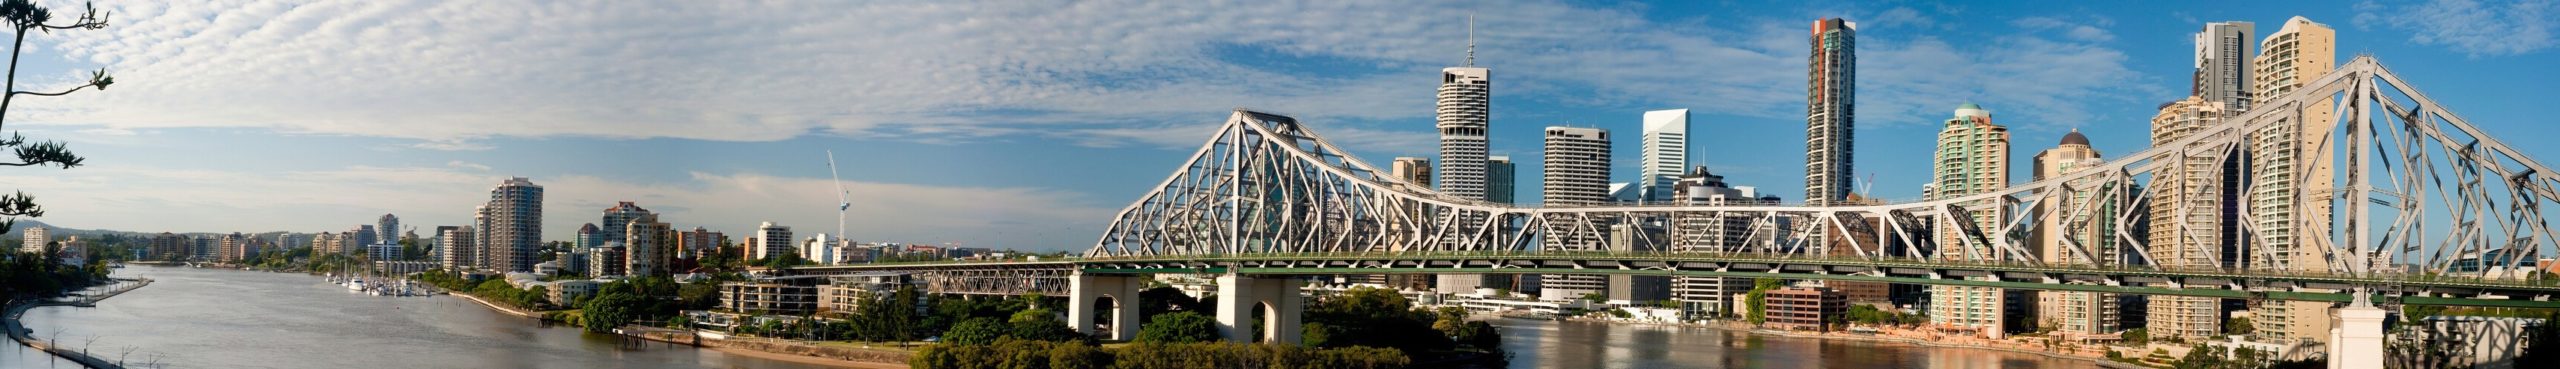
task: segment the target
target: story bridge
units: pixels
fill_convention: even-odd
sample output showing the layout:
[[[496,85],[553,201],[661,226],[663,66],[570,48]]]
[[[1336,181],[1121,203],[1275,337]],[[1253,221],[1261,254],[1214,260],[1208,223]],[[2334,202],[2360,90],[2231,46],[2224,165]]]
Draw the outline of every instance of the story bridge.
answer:
[[[1137,310],[1116,299],[1134,299],[1145,275],[1161,273],[1217,274],[1219,327],[1231,340],[1297,342],[1303,276],[1346,274],[1607,274],[1832,280],[2181,296],[2351,303],[2337,310],[2343,335],[2329,349],[2379,355],[2382,313],[2369,302],[2463,306],[2560,308],[2560,283],[2527,274],[2534,260],[2560,253],[2539,205],[2556,200],[2552,170],[2484,132],[2401,80],[2370,57],[2360,57],[2303,87],[2112,161],[1985,193],[1917,202],[1818,207],[1753,203],[1525,207],[1443,195],[1424,184],[1405,182],[1337,147],[1293,117],[1239,109],[1167,179],[1115,216],[1094,246],[1080,257],[1038,262],[872,264],[800,268],[793,273],[828,274],[891,271],[914,272],[938,293],[1067,295],[1072,326],[1113,339],[1134,339],[1137,320]],[[2259,197],[2258,175],[2237,176],[2249,210],[2215,221],[2237,223],[2247,263],[2230,263],[2201,223],[2184,219],[2225,217],[2223,199],[2166,201],[2177,191],[2233,191],[2220,183],[2180,183],[2222,176],[2223,165],[2255,154],[2309,157],[2279,177],[2330,188]],[[1555,246],[1606,239],[1610,225],[1627,222],[1666,224],[1661,240],[1662,250],[1626,251]],[[2278,152],[2251,145],[2250,134],[2273,129],[2299,130],[2321,138],[2308,150]],[[1683,235],[1698,220],[1747,225],[1744,234]],[[1257,312],[1268,314],[1261,338],[1242,328]],[[2311,215],[2271,219],[2263,209],[2297,211]]]

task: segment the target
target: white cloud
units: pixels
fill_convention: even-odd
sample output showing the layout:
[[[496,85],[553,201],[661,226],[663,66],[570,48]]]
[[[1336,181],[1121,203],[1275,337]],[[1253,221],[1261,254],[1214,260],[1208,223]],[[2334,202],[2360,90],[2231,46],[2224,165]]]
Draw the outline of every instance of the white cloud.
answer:
[[[492,137],[582,136],[762,141],[819,133],[932,142],[960,142],[1000,136],[1062,137],[1087,146],[1166,141],[1130,137],[1128,128],[1213,123],[1230,107],[1284,111],[1313,122],[1428,118],[1434,70],[1461,62],[1465,27],[1460,12],[1416,13],[1415,9],[1479,9],[1479,63],[1496,69],[1497,94],[1588,105],[1686,106],[1705,112],[1776,118],[1801,114],[1804,21],[1777,17],[1652,22],[1636,9],[1598,8],[1533,0],[1488,4],[1454,0],[1419,3],[1338,1],[1216,3],[1125,0],[1041,4],[896,1],[817,4],[670,2],[641,5],[616,1],[508,2],[228,0],[197,3],[106,1],[119,23],[103,31],[67,31],[38,36],[56,56],[103,65],[120,73],[116,90],[34,105],[26,112],[38,121],[104,124],[126,129],[180,126],[253,126],[283,131],[419,139],[416,149],[486,150],[472,141]],[[1873,17],[1881,24],[1935,27],[1923,11],[1896,7]],[[2084,24],[2063,34],[2075,40],[2102,41],[2113,36]],[[1864,58],[1869,66],[1897,63],[1883,52]]]
[[[2433,0],[2418,4],[2398,4],[2386,5],[2369,1],[2357,4],[2354,22],[2360,28],[2379,26],[2410,33],[2409,42],[2425,45],[2440,45],[2473,57],[2525,54],[2549,48],[2560,42],[2554,38],[2550,25],[2560,22],[2560,0],[2526,0],[2486,3],[2470,0]]]
[[[476,171],[488,171],[493,169],[487,165],[457,160],[446,162],[447,167],[459,169],[470,169]]]

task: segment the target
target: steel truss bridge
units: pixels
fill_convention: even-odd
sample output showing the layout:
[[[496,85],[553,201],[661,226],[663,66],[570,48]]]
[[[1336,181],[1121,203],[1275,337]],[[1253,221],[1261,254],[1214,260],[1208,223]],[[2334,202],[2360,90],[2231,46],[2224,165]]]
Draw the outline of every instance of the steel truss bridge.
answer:
[[[939,292],[1075,294],[1082,278],[1155,273],[1195,273],[1271,277],[1338,274],[1620,274],[1814,279],[2163,295],[2345,302],[2358,290],[2409,304],[2560,308],[2560,283],[2524,276],[2537,258],[2560,255],[2560,237],[2544,219],[2540,204],[2560,199],[2553,171],[2460,118],[2368,57],[2360,57],[2305,86],[2152,147],[2099,164],[1990,192],[1918,202],[1816,207],[1784,204],[1523,206],[1449,196],[1397,178],[1329,142],[1295,118],[1240,109],[1168,178],[1114,217],[1093,248],[1079,258],[1035,263],[921,263],[802,268],[799,273],[847,273],[893,269],[921,273]],[[2153,216],[2217,217],[2220,201],[2153,202],[2181,186],[2171,176],[2218,178],[2226,163],[2277,153],[2304,158],[2284,176],[2246,175],[2238,190],[2251,205],[2235,219],[2252,263],[2234,266],[2194,222],[2153,223]],[[1663,252],[1560,251],[1549,243],[1605,240],[1612,225],[1632,222],[1670,225],[1666,236],[1633,231],[1638,241],[1669,245]],[[1697,218],[1750,223],[1742,242],[1701,242],[1681,235],[1683,221]],[[2295,128],[2318,140],[2300,152],[2275,152],[2252,146],[2251,133]],[[2293,191],[2262,198],[2257,178],[2289,178],[2298,183],[2327,180],[2332,191]],[[2260,208],[2328,214],[2275,219]],[[2058,244],[2041,242],[2037,229],[2061,233]],[[2165,232],[2174,242],[2155,242],[2150,234]]]

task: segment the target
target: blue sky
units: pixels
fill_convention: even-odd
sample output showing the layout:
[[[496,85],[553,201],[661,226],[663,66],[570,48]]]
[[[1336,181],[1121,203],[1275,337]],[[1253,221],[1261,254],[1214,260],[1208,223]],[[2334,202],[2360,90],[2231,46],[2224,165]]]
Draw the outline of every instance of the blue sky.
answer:
[[[54,225],[143,231],[341,231],[391,212],[420,227],[457,224],[505,176],[526,176],[549,188],[546,235],[560,239],[616,201],[636,201],[674,223],[744,234],[762,220],[833,234],[835,196],[823,155],[833,149],[855,203],[847,229],[853,239],[1057,250],[1088,248],[1112,214],[1162,179],[1236,106],[1294,115],[1373,163],[1436,151],[1430,117],[1437,71],[1464,58],[1467,13],[1478,14],[1477,64],[1494,70],[1493,150],[1534,164],[1541,127],[1567,124],[1619,131],[1618,178],[1631,178],[1638,117],[1647,109],[1693,108],[1692,158],[1741,184],[1800,199],[1805,37],[1814,18],[1845,17],[1860,24],[1858,175],[1875,177],[1875,197],[1917,198],[1936,128],[1960,102],[1980,103],[2012,130],[2018,166],[2075,127],[2108,154],[2141,149],[2154,107],[2187,94],[2193,33],[2206,21],[2251,21],[2265,34],[2297,14],[2336,28],[2342,54],[2369,54],[2470,121],[2539,157],[2560,157],[2560,149],[2525,139],[2553,133],[2554,34],[2560,1],[2218,2],[1570,2],[1524,1],[1300,2],[595,2],[287,1],[245,0],[176,4],[153,1],[103,1],[117,23],[103,31],[59,31],[30,38],[22,89],[73,84],[81,71],[109,67],[120,80],[111,90],[20,101],[4,129],[69,142],[91,162],[74,170],[18,168],[0,172],[0,182],[43,199]],[[1536,167],[1522,166],[1521,200],[1537,199]],[[40,1],[66,14],[76,2]]]

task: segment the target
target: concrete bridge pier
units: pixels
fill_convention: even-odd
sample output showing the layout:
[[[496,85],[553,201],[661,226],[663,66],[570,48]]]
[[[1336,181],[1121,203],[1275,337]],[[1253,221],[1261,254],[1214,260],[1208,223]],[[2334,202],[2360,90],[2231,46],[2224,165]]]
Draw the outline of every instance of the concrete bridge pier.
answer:
[[[1139,325],[1139,295],[1143,288],[1143,281],[1139,277],[1127,275],[1097,275],[1078,272],[1071,280],[1068,314],[1070,326],[1078,332],[1099,337],[1106,340],[1130,341],[1136,338]],[[1096,327],[1101,314],[1110,314],[1108,330],[1104,331]]]
[[[2333,325],[2327,355],[2328,367],[2332,369],[2384,369],[2386,346],[2385,330],[2383,324],[2388,311],[2372,306],[2363,290],[2355,292],[2353,303],[2332,310]]]
[[[1287,345],[1300,344],[1303,325],[1301,318],[1305,302],[1300,293],[1304,281],[1293,278],[1267,278],[1243,276],[1230,273],[1217,277],[1219,291],[1216,312],[1219,330],[1231,342],[1268,342]],[[1264,314],[1261,329],[1262,335],[1256,336],[1252,326],[1257,312]]]

